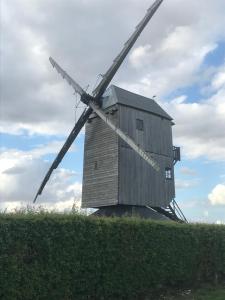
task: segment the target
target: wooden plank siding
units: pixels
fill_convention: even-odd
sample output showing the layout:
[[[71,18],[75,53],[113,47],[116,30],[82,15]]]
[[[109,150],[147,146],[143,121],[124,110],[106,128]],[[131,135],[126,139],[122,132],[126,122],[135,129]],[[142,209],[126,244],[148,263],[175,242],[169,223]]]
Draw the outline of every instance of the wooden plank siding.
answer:
[[[172,162],[170,158],[154,154],[153,157],[158,163],[160,167],[159,173],[152,168],[131,149],[126,147],[120,147],[119,154],[119,203],[122,204],[141,205],[148,206],[155,206],[166,207],[171,201],[174,197],[174,179],[165,179],[165,168],[171,165]]]
[[[119,142],[119,203],[122,204],[141,205],[152,206],[159,206],[166,207],[175,196],[173,163],[172,132],[171,121],[169,120],[144,111],[139,110],[123,105],[119,105],[119,125],[121,129],[134,139],[146,151],[157,161],[160,167],[160,172],[157,172],[135,153],[125,142],[120,139]],[[167,167],[171,168],[172,172],[172,179],[165,179],[165,168]],[[136,127],[136,119],[143,120],[143,131],[137,130]]]
[[[82,207],[97,207],[118,204],[118,136],[98,117],[92,118],[91,122],[86,124],[85,131],[84,159],[83,176],[82,203]],[[112,119],[117,123],[117,114],[113,114]]]
[[[120,99],[116,99],[116,88],[112,87],[111,93],[108,93],[106,100],[108,107],[105,103],[105,111],[113,111],[112,120],[126,133],[132,138],[157,161],[160,167],[160,172],[156,171],[135,152],[123,141],[100,119],[96,115],[92,115],[89,123],[86,124],[85,131],[84,159],[83,176],[82,203],[82,207],[96,207],[109,206],[118,204],[166,207],[175,196],[173,158],[172,129],[171,118],[167,118],[168,114],[157,115],[155,111],[160,112],[161,108],[156,107],[154,112],[143,110],[140,103],[138,109],[122,103],[120,103]],[[136,128],[136,119],[143,120],[143,131]],[[171,168],[172,178],[166,180],[165,171],[166,168]],[[135,102],[135,94],[133,94],[133,102]],[[155,102],[151,102],[152,107]]]

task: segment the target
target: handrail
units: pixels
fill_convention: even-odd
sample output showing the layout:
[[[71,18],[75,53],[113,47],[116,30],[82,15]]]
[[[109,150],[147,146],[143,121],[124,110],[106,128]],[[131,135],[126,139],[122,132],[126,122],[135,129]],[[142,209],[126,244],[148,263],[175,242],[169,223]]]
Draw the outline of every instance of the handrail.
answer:
[[[189,222],[187,220],[180,208],[174,198],[172,201],[174,209],[174,211],[178,214],[181,219],[187,223]]]

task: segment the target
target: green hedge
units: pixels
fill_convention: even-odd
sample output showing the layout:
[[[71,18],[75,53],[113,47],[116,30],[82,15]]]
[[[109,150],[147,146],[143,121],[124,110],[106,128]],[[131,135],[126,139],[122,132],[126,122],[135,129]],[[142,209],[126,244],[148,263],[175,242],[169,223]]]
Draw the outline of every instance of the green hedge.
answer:
[[[51,299],[58,300],[81,299],[140,299],[154,290],[169,287],[193,286],[197,283],[219,281],[225,278],[225,225],[192,225],[145,221],[137,219],[116,219],[87,217],[72,215],[59,215],[49,214],[31,215],[0,215],[0,299],[9,300],[22,300]]]

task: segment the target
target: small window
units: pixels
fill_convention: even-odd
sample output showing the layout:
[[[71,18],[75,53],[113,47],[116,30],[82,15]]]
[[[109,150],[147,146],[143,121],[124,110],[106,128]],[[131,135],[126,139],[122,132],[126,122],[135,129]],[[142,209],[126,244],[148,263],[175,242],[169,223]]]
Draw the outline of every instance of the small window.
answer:
[[[94,163],[94,170],[97,170],[98,168],[98,162],[96,160]]]
[[[144,127],[143,120],[139,119],[136,119],[136,129],[142,131],[144,130]]]
[[[168,167],[166,168],[165,169],[165,178],[168,179],[172,179],[172,169]]]

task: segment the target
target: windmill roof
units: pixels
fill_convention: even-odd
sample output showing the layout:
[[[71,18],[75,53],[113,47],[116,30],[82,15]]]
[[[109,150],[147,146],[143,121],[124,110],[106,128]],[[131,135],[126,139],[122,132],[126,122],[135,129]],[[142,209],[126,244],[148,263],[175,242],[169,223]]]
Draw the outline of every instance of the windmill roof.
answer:
[[[167,119],[172,120],[172,117],[168,114],[161,108],[157,102],[150,98],[145,97],[131,92],[118,87],[114,85],[111,85],[106,91],[104,95],[103,96],[102,108],[104,109],[109,107],[118,103],[119,104],[131,107],[149,112],[163,117]]]

